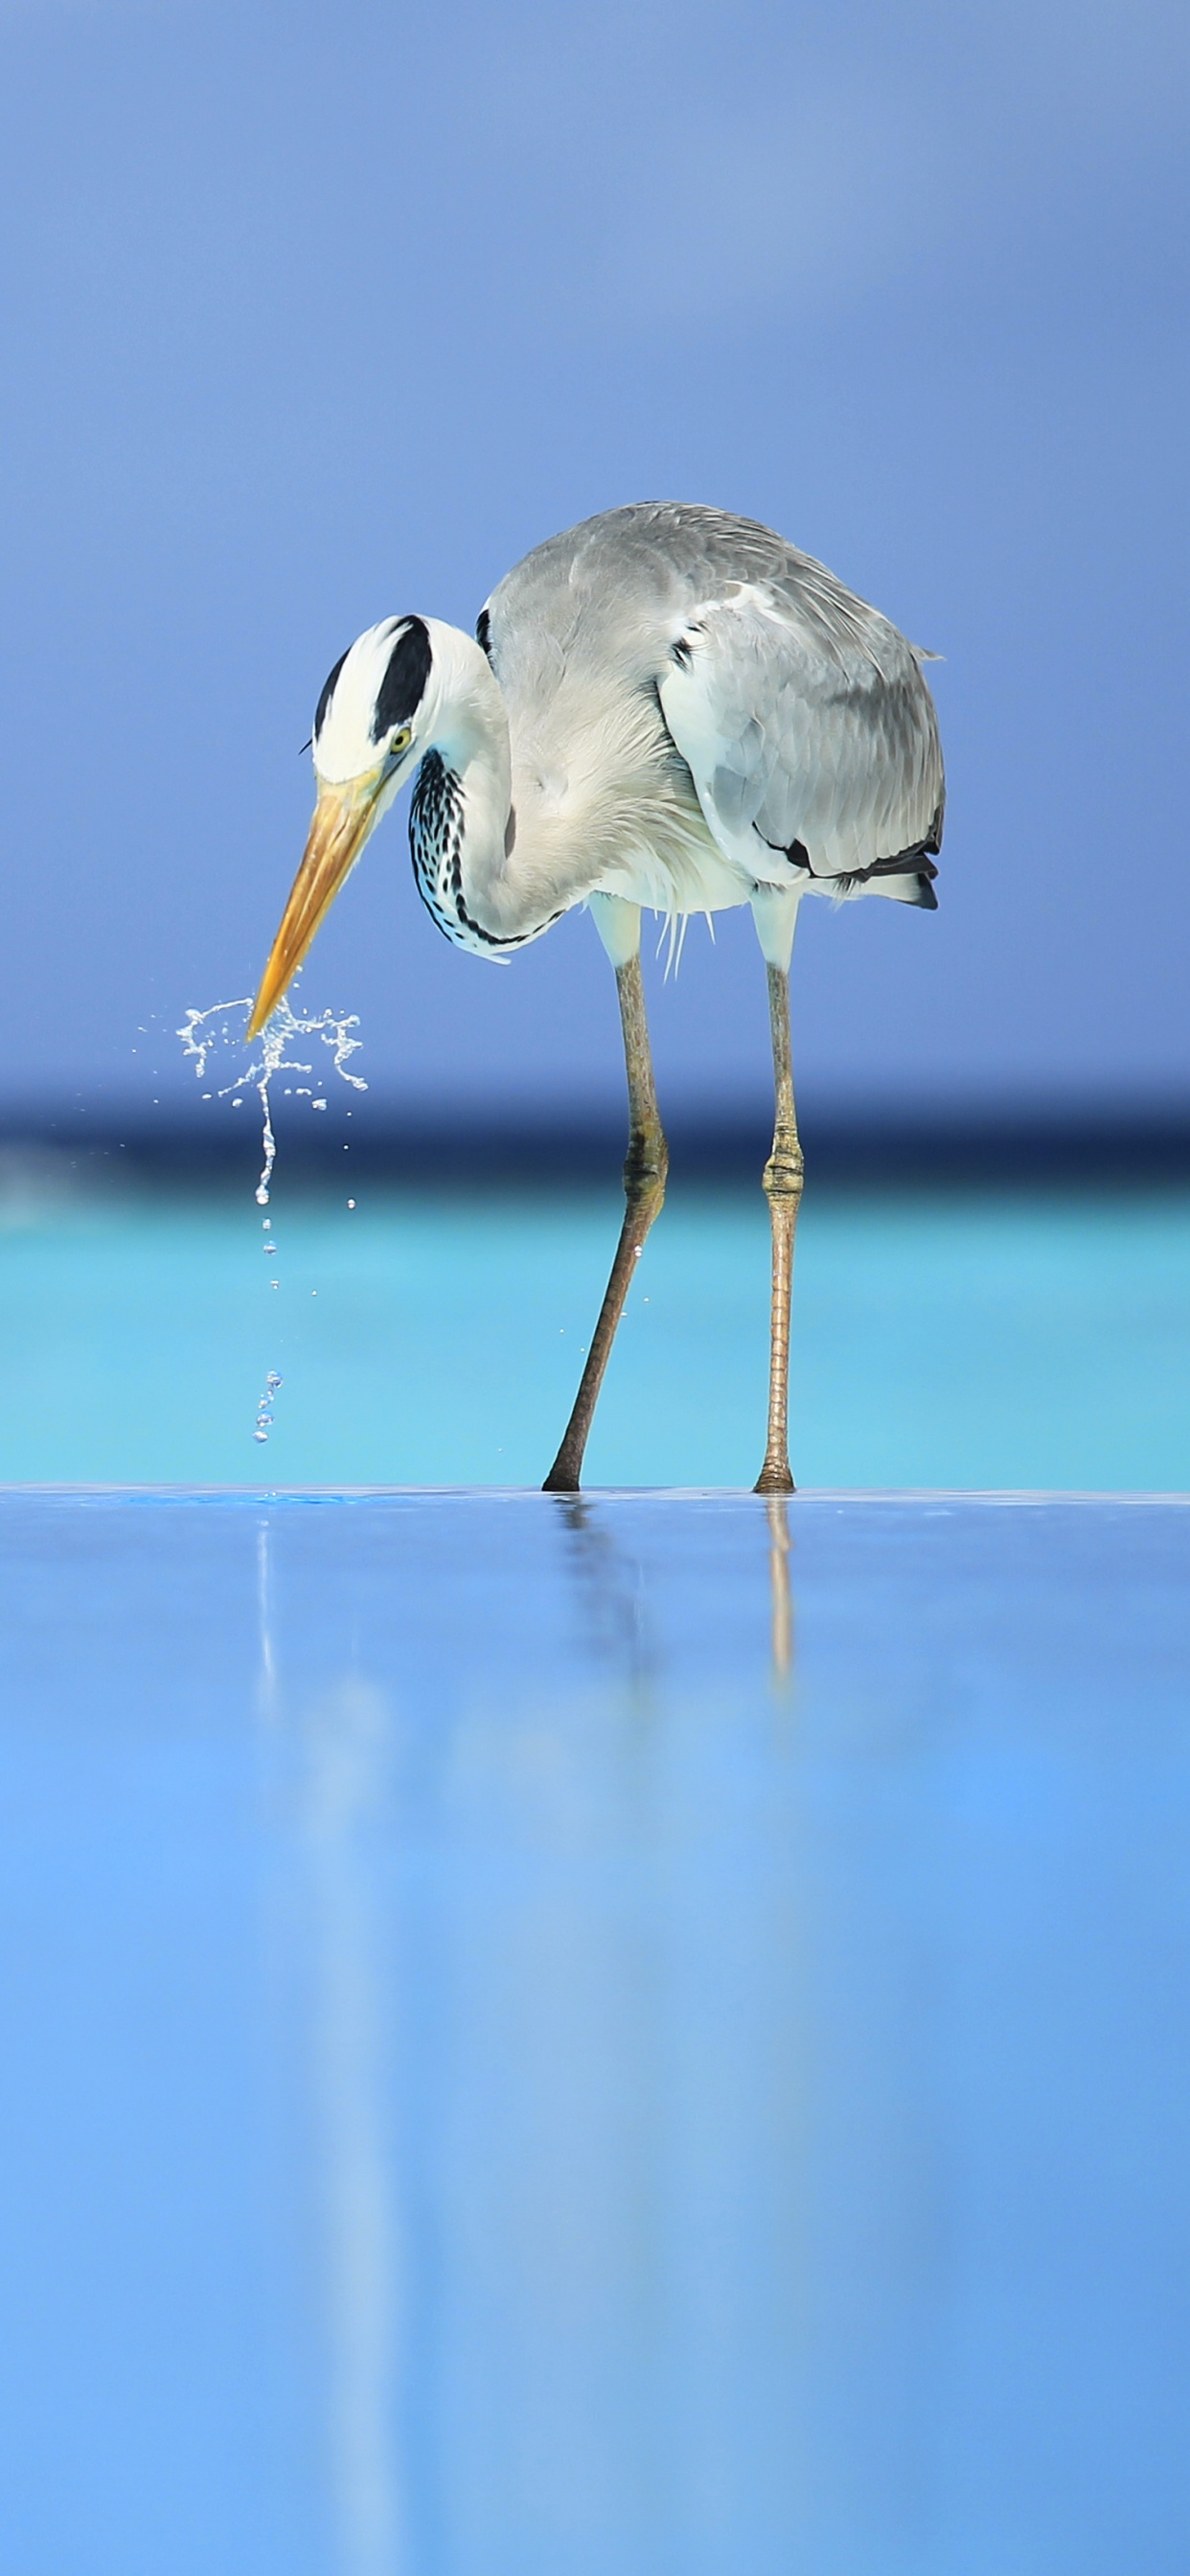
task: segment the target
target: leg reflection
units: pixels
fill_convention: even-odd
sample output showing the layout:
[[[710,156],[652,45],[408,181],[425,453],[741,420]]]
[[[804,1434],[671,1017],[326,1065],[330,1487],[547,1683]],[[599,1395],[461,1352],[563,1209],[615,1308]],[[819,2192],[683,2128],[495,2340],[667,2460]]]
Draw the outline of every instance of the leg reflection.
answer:
[[[660,1659],[651,1624],[643,1568],[617,1540],[609,1513],[578,1495],[559,1496],[557,1505],[567,1534],[567,1557],[576,1578],[576,1590],[593,1646],[600,1659],[616,1668],[622,1677],[640,1687],[656,1678]]]
[[[616,1539],[613,1516],[600,1505],[575,1494],[557,1499],[567,1536],[569,1559],[577,1580],[576,1587],[596,1653],[638,1688],[661,1682],[665,1655],[650,1618],[643,1568]],[[787,1496],[774,1494],[764,1499],[768,1530],[771,1601],[770,1651],[773,1682],[787,1689],[793,1678],[795,1633],[789,1562],[792,1545]]]
[[[791,1543],[787,1499],[780,1495],[770,1495],[766,1503],[770,1548],[771,1622],[771,1650],[773,1678],[778,1685],[788,1687],[792,1680],[794,1633],[789,1567]]]

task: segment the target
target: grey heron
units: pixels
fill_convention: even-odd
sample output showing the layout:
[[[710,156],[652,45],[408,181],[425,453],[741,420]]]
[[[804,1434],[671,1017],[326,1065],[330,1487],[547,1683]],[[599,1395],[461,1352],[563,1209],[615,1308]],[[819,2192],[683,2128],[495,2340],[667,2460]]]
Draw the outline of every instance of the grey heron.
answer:
[[[795,1227],[804,1178],[791,1074],[788,978],[797,909],[805,893],[847,899],[876,894],[932,910],[945,796],[936,716],[917,647],[820,564],[762,525],[706,507],[665,503],[612,509],[535,548],[493,590],[471,635],[427,616],[390,616],[364,632],[334,666],[319,696],[311,740],[318,795],[307,844],[255,1003],[249,1034],[264,1026],[376,824],[415,770],[409,827],[416,884],[439,929],[460,948],[505,957],[538,938],[574,906],[588,905],[617,976],[630,1110],[623,1227],[577,1397],[545,1490],[577,1491],[595,1405],[636,1262],[663,1200],[668,1159],[654,1082],[640,965],[641,907],[679,916],[750,904],[766,966],[775,1094],[774,1139],[763,1177],[772,1219],[769,1432],[757,1492],[792,1492],[787,1436],[789,1319]]]

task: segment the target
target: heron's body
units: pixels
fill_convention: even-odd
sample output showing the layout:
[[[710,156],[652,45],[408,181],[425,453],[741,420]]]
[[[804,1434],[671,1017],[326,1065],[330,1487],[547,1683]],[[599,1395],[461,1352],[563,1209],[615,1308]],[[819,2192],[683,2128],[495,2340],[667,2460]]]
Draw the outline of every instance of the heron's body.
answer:
[[[455,943],[487,954],[535,939],[563,912],[599,893],[679,915],[749,903],[758,887],[844,896],[876,891],[928,906],[941,822],[942,767],[933,708],[915,653],[898,631],[819,565],[764,528],[709,509],[657,504],[609,512],[537,548],[500,583],[479,617],[479,633],[501,696],[487,706],[479,688],[475,740],[438,748],[413,817],[417,881],[440,926]],[[448,631],[424,620],[438,650]],[[465,672],[468,638],[453,647]]]
[[[789,1074],[785,984],[799,899],[807,892],[846,898],[873,893],[931,909],[945,793],[936,722],[918,653],[893,626],[819,564],[764,527],[706,508],[653,503],[606,513],[536,548],[496,587],[471,637],[429,618],[391,618],[363,634],[332,672],[319,703],[312,748],[321,791],[312,834],[253,1017],[258,1026],[287,982],[374,824],[416,767],[409,828],[417,885],[440,928],[455,944],[491,957],[511,955],[576,906],[590,902],[621,985],[633,1128],[625,1234],[573,1421],[550,1481],[575,1484],[594,1401],[635,1258],[664,1190],[664,1160],[639,983],[640,906],[676,917],[751,903],[770,975],[779,1130],[766,1179],[774,1216],[774,1389],[764,1483],[787,1485],[780,1310],[787,1326],[793,1222],[802,1180]]]

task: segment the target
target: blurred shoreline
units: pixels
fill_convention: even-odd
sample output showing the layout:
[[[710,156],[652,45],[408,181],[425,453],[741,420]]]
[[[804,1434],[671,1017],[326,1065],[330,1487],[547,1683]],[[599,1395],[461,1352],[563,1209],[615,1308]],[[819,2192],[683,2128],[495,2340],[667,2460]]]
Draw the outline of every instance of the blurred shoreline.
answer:
[[[1190,1114],[1099,1110],[904,1115],[809,1109],[800,1120],[809,1180],[816,1190],[1038,1189],[1121,1190],[1187,1187],[1190,1182]],[[601,1188],[618,1182],[625,1142],[623,1119],[603,1112],[536,1118],[512,1115],[401,1116],[392,1110],[356,1106],[347,1118],[337,1105],[319,1118],[274,1102],[279,1151],[278,1178],[290,1189],[340,1188],[348,1152],[352,1177],[372,1184],[443,1190]],[[115,1117],[97,1103],[42,1117],[0,1114],[0,1190],[37,1179],[65,1190],[129,1187],[187,1192],[253,1183],[260,1158],[260,1120],[250,1093],[238,1113],[221,1103],[216,1114]],[[681,1110],[667,1121],[673,1184],[716,1188],[756,1188],[770,1140],[763,1107],[716,1118]]]

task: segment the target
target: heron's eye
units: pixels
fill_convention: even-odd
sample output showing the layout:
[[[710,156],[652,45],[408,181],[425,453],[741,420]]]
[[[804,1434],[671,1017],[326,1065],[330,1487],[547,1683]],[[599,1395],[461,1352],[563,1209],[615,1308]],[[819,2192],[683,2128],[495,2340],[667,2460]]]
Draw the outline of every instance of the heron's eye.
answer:
[[[389,756],[393,758],[400,758],[408,748],[412,738],[412,731],[410,727],[406,726],[399,729],[392,737],[389,746]]]

